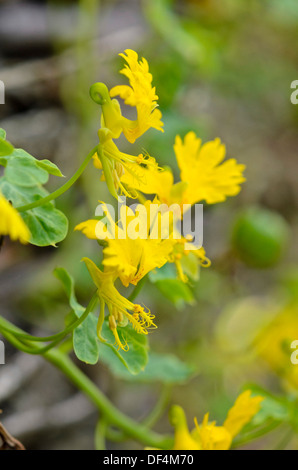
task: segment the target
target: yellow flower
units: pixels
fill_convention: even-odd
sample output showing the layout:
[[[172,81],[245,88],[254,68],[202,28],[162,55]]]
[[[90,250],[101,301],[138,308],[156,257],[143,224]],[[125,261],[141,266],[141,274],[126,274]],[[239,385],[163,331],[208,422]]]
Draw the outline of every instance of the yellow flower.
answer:
[[[189,239],[182,236],[175,228],[176,214],[164,207],[155,199],[152,204],[149,200],[144,204],[137,204],[134,212],[126,206],[121,205],[120,219],[116,225],[105,204],[101,204],[105,217],[105,221],[92,219],[79,223],[74,229],[82,231],[89,239],[105,240],[107,244],[103,251],[104,255],[103,265],[117,270],[123,285],[127,287],[130,283],[136,285],[149,271],[161,267],[168,262],[175,264],[178,276],[183,282],[187,282],[188,278],[183,271],[184,260],[191,252],[202,267],[209,267],[211,263],[207,257],[204,248],[195,248]],[[108,229],[105,228],[108,223]]]
[[[5,197],[0,193],[0,235],[7,235],[13,240],[18,240],[22,243],[28,243],[31,235],[29,230],[25,224],[18,211],[15,209],[13,207]]]
[[[227,196],[236,196],[241,190],[240,184],[246,181],[242,174],[246,166],[237,163],[236,159],[230,159],[223,162],[226,152],[225,146],[217,139],[202,145],[201,140],[197,138],[194,132],[189,132],[185,137],[184,141],[177,135],[174,147],[177,160],[181,173],[181,181],[187,182],[187,187],[183,194],[184,203],[189,204],[193,204],[199,201],[206,200],[207,203],[211,204],[224,201]]]
[[[187,424],[184,412],[181,407],[173,406],[171,413],[171,419],[175,429],[174,445],[173,450],[226,450],[230,449],[233,439],[242,429],[258,412],[260,408],[260,404],[263,399],[261,396],[251,397],[251,391],[248,390],[239,395],[233,406],[229,411],[223,426],[216,426],[216,422],[209,422],[209,413],[205,414],[202,424],[199,426],[195,418],[195,428],[190,434]]]
[[[102,210],[105,217],[100,220],[92,219],[84,222],[75,227],[75,230],[81,230],[88,238],[102,240],[105,245],[103,252],[103,261],[104,271],[100,270],[90,259],[84,258],[87,267],[98,289],[98,294],[103,304],[99,320],[98,333],[99,338],[104,314],[104,306],[107,305],[109,312],[109,325],[114,335],[118,347],[124,350],[128,350],[128,345],[122,342],[117,331],[117,325],[124,326],[129,321],[139,334],[148,334],[148,328],[157,328],[153,321],[154,317],[150,311],[139,305],[134,304],[119,294],[114,284],[118,276],[126,288],[130,283],[136,285],[148,272],[157,267],[163,266],[170,258],[174,243],[170,238],[160,239],[162,225],[158,225],[162,216],[154,218],[152,224],[150,218],[150,200],[144,205],[138,204],[134,213],[130,207],[122,205],[120,211],[120,219],[116,224],[106,205],[102,203]]]
[[[117,273],[124,286],[131,284],[135,285],[151,270],[162,267],[169,260],[175,241],[169,238],[161,238],[162,216],[154,219],[153,224],[150,226],[150,200],[144,205],[140,204],[136,206],[135,212],[130,208],[124,205],[121,206],[120,215],[120,219],[116,225],[105,204],[101,205],[106,218],[100,221],[92,219],[81,223],[75,227],[75,230],[81,230],[88,238],[106,240],[106,246],[103,251],[103,265],[104,267]]]
[[[181,238],[183,239],[177,241],[172,252],[170,262],[174,263],[176,267],[177,273],[180,280],[185,283],[188,282],[188,279],[184,272],[183,267],[184,260],[192,253],[195,258],[200,266],[206,268],[210,267],[211,263],[210,259],[206,255],[205,249],[202,247],[198,249],[189,249],[190,242],[185,238]]]
[[[138,61],[138,55],[135,51],[127,49],[124,54],[119,54],[125,59],[128,64],[119,72],[126,76],[129,80],[131,86],[125,85],[116,86],[109,91],[104,83],[96,83],[91,86],[90,91],[91,98],[102,107],[101,127],[109,129],[112,139],[118,139],[122,132],[130,143],[134,143],[136,139],[142,135],[150,128],[154,128],[163,132],[163,124],[161,120],[162,115],[158,108],[156,91],[152,84],[152,76],[149,72],[148,62],[144,58]],[[124,101],[128,105],[136,108],[137,114],[137,119],[133,120],[127,119],[122,115],[120,105],[117,99],[110,99],[116,96],[120,96]]]
[[[292,342],[298,340],[298,324],[297,305],[293,304],[288,306],[278,314],[276,316],[258,335],[254,342],[255,347],[259,355],[269,366],[273,371],[282,377],[293,387],[297,390],[298,384],[298,370],[297,365],[291,363],[291,356],[294,351],[291,347]]]
[[[133,50],[127,49],[124,54],[119,54],[128,62],[120,72],[128,78],[130,86],[126,85],[116,86],[110,90],[110,97],[120,96],[124,100],[125,104],[137,108],[137,120],[133,121],[127,119],[123,119],[122,126],[123,133],[129,142],[134,143],[136,139],[146,132],[150,127],[162,131],[163,124],[161,121],[162,114],[157,108],[157,102],[158,98],[155,87],[152,87],[152,75],[149,71],[149,66],[147,61],[143,57],[139,62],[137,53]]]
[[[159,201],[169,205],[173,202],[178,202],[171,197],[171,191],[174,186],[174,180],[172,172],[167,169],[163,169],[156,167],[152,167],[150,169],[141,166],[136,169],[135,174],[132,173],[133,167],[131,164],[127,167],[129,171],[121,176],[121,182],[129,188],[133,188],[138,191],[145,194],[153,194],[157,195]]]
[[[127,351],[129,348],[127,344],[123,344],[118,334],[117,325],[124,326],[129,322],[131,323],[134,328],[138,333],[148,335],[148,328],[157,328],[153,321],[154,317],[150,311],[139,305],[134,304],[120,294],[115,287],[114,283],[117,277],[117,272],[110,269],[102,271],[96,266],[94,262],[87,258],[83,258],[83,259],[94,282],[98,290],[98,295],[102,303],[101,310],[101,315],[99,319],[98,328],[97,332],[100,339],[104,339],[101,336],[101,329],[104,313],[104,307],[106,304],[109,311],[109,326],[114,335],[118,348]]]
[[[201,450],[201,446],[197,439],[192,436],[189,431],[185,414],[183,409],[179,405],[175,405],[171,407],[170,416],[170,423],[174,426],[175,430],[174,439],[174,447],[170,450]]]
[[[144,167],[139,173],[138,180],[134,179],[133,175],[127,173],[122,176],[121,181],[128,186],[132,186],[137,190],[146,194],[157,194],[160,201],[170,205],[174,203],[192,205],[204,200],[210,204],[221,202],[225,200],[229,196],[236,196],[241,190],[241,185],[245,180],[242,174],[245,169],[245,165],[240,164],[234,159],[229,159],[224,161],[226,151],[224,146],[219,139],[206,143],[202,145],[201,139],[197,138],[194,132],[189,132],[185,137],[183,142],[180,136],[176,137],[174,148],[180,172],[181,181],[175,184],[171,172],[168,170],[160,171],[157,169],[149,173]]]
[[[120,180],[126,171],[135,179],[138,180],[138,168],[141,164],[146,166],[146,168],[158,168],[158,166],[154,158],[147,155],[140,154],[136,156],[131,155],[121,152],[113,141],[109,130],[105,128],[99,130],[98,134],[100,143],[96,152],[93,157],[94,166],[99,169],[103,170],[104,179],[106,182],[110,192],[116,199],[118,196],[118,190],[128,197],[136,197],[132,187],[130,187],[130,191],[126,190],[126,185]]]
[[[234,405],[229,411],[226,419],[224,423],[225,429],[230,432],[233,439],[237,434],[239,434],[243,427],[252,420],[253,417],[257,414],[260,409],[260,404],[264,398],[260,396],[251,397],[251,390],[247,390],[242,393],[239,396],[236,400]]]
[[[196,429],[193,431],[193,435],[196,436],[202,447],[202,450],[228,450],[232,443],[232,437],[228,430],[223,426],[216,426],[216,423],[214,422],[209,423],[209,412],[204,417],[202,424],[199,426],[196,419],[195,420]]]

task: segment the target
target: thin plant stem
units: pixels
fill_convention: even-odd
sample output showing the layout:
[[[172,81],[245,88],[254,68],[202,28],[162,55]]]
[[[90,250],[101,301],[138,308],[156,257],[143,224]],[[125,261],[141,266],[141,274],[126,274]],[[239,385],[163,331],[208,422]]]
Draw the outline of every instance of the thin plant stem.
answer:
[[[3,318],[0,316],[0,330],[4,336],[8,334],[10,338],[11,335],[16,337],[19,343],[25,347],[24,353],[25,352],[32,354],[42,354],[46,352],[55,346],[61,341],[70,333],[83,322],[96,305],[98,298],[97,293],[95,293],[92,298],[84,312],[83,315],[61,332],[55,335],[43,338],[39,337],[32,336],[25,333],[13,325],[13,326]],[[51,343],[41,348],[32,348],[30,353],[30,343],[33,342],[41,342],[51,341]]]
[[[141,291],[146,281],[146,276],[142,278],[135,287],[132,292],[128,298],[129,301],[133,302],[138,295]]]
[[[150,428],[152,428],[158,420],[163,412],[165,408],[170,397],[171,391],[171,387],[165,386],[162,391],[160,396],[156,404],[152,410],[146,418],[142,422],[142,424]],[[107,438],[115,442],[122,442],[127,440],[127,435],[123,432],[108,428],[106,431]]]
[[[98,421],[96,426],[95,433],[95,449],[98,450],[106,450],[106,432],[108,423],[107,422],[106,418],[103,416],[101,416]]]
[[[81,165],[72,177],[62,186],[52,193],[45,197],[33,202],[16,208],[20,212],[24,212],[41,206],[48,203],[53,200],[56,199],[67,191],[78,179],[84,171],[92,157],[97,151],[97,145],[89,153]]]
[[[171,437],[158,434],[142,424],[138,423],[124,414],[114,406],[100,390],[73,362],[61,349],[53,348],[42,354],[44,358],[58,369],[80,390],[92,401],[108,422],[122,430],[126,435],[147,446],[165,449],[169,449],[173,446],[173,441]],[[13,346],[22,351],[30,354],[35,353],[37,348],[28,346],[21,343],[16,337],[9,333],[3,330],[3,335]]]
[[[148,427],[153,427],[160,417],[164,411],[170,398],[171,394],[171,387],[167,385],[166,384],[163,388],[156,404],[152,410],[148,415],[142,422],[142,423]]]
[[[281,425],[281,423],[276,421],[272,421],[271,423],[254,432],[248,433],[248,435],[241,438],[236,439],[232,444],[232,448],[237,448],[241,446],[245,445],[259,438],[264,436],[272,431]]]
[[[72,362],[70,358],[56,349],[52,349],[43,356],[54,365],[79,389],[88,397],[103,414],[108,421],[112,424],[123,430],[128,436],[147,446],[165,449],[169,449],[173,446],[172,438],[167,436],[162,436],[143,425],[138,423],[125,415],[112,404],[107,398],[89,378]]]

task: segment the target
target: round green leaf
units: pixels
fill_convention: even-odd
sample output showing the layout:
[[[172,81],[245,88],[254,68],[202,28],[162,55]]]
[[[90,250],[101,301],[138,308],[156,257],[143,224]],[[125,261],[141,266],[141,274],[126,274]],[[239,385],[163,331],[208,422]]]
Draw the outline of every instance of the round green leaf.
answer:
[[[47,204],[22,213],[20,214],[31,232],[31,236],[30,243],[39,246],[46,246],[50,245],[54,246],[65,238],[68,232],[68,218],[51,204]]]

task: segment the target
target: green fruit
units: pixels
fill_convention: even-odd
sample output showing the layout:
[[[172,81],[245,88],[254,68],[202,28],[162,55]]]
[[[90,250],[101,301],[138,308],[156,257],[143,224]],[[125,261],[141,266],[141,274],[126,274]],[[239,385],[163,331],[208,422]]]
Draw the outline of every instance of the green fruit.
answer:
[[[289,238],[289,226],[282,216],[277,213],[270,210],[258,207],[251,207],[242,212],[236,219],[232,231],[232,245],[238,257],[248,265],[257,268],[265,268],[274,266],[278,262],[285,251]]]

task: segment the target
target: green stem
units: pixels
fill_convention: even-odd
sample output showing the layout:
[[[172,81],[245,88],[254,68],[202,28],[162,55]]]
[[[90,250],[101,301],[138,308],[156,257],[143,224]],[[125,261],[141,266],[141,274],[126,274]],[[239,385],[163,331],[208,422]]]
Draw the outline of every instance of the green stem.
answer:
[[[169,7],[169,0],[145,0],[143,3],[144,14],[147,20],[171,48],[177,52],[187,62],[192,66],[200,66],[201,71],[204,71],[204,60],[206,56],[206,50],[197,38],[186,30],[182,25],[179,16],[174,13],[172,8]]]
[[[97,423],[95,431],[95,446],[96,450],[106,450],[106,439],[107,421],[105,417],[100,417]]]
[[[141,291],[146,281],[146,276],[142,278],[135,287],[132,292],[128,298],[129,301],[133,302],[138,295]]]
[[[98,145],[98,156],[101,162],[104,175],[107,186],[112,196],[118,199],[118,195],[116,191],[111,169],[109,160],[104,154],[101,145]]]
[[[15,336],[18,342],[18,348],[23,347],[23,351],[27,353],[34,354],[43,354],[55,346],[66,336],[82,323],[93,309],[97,303],[98,299],[97,293],[95,293],[92,298],[87,307],[83,315],[61,332],[55,335],[47,337],[42,338],[29,335],[25,333],[21,330],[13,325],[12,324],[0,316],[0,330],[4,336],[8,334],[10,339],[12,335]],[[42,348],[30,347],[30,342],[45,342],[47,341],[52,341],[50,344],[43,347]]]
[[[147,427],[151,427],[155,425],[155,424],[159,419],[161,415],[164,411],[167,404],[170,398],[171,394],[171,387],[166,385],[167,386],[164,386],[157,402],[153,409],[143,421],[143,424],[147,426]]]
[[[163,449],[170,449],[172,446],[172,439],[166,436],[162,436],[149,429],[145,426],[136,422],[119,411],[84,373],[72,362],[70,358],[66,356],[57,349],[53,349],[44,355],[45,359],[50,362],[65,374],[75,386],[88,396],[98,409],[101,410],[106,419],[112,424],[123,430],[127,435],[143,444],[151,447],[155,447]]]
[[[285,450],[290,441],[293,436],[294,432],[292,428],[291,428],[287,430],[287,431],[280,442],[275,446],[274,450]]]
[[[152,410],[148,415],[142,422],[142,424],[149,428],[153,427],[158,420],[160,416],[163,412],[168,401],[170,397],[171,387],[165,386],[163,389],[161,394],[156,404]],[[127,436],[124,432],[118,431],[107,427],[106,432],[106,437],[111,440],[117,442],[122,442],[127,440]]]
[[[100,339],[102,339],[101,335],[102,327],[104,322],[105,314],[105,303],[103,299],[100,299],[100,311],[97,326],[97,337]]]
[[[47,196],[36,201],[16,208],[20,212],[22,212],[30,210],[43,205],[57,198],[63,194],[76,182],[83,172],[94,154],[97,152],[97,145],[89,153],[81,165],[75,173],[70,179],[69,181],[52,193]]]
[[[279,422],[274,421],[269,424],[254,432],[249,433],[249,434],[244,436],[244,437],[236,439],[233,443],[231,447],[232,449],[235,448],[245,445],[259,438],[264,436],[275,429],[282,424]]]
[[[26,346],[21,342],[14,336],[10,333],[9,333],[5,330],[1,330],[1,334],[17,349],[28,354],[34,354],[34,351],[37,349],[31,348]]]
[[[49,362],[59,369],[71,382],[89,398],[102,413],[106,420],[120,429],[128,436],[147,446],[165,449],[170,449],[173,444],[172,438],[167,436],[162,436],[143,425],[138,423],[125,415],[115,407],[97,387],[72,361],[66,354],[59,349],[55,348],[43,353],[43,357]],[[20,342],[16,337],[9,333],[3,330],[3,335],[13,346],[22,351],[30,354],[35,353],[37,348],[27,346]],[[8,322],[9,326],[12,325]]]

